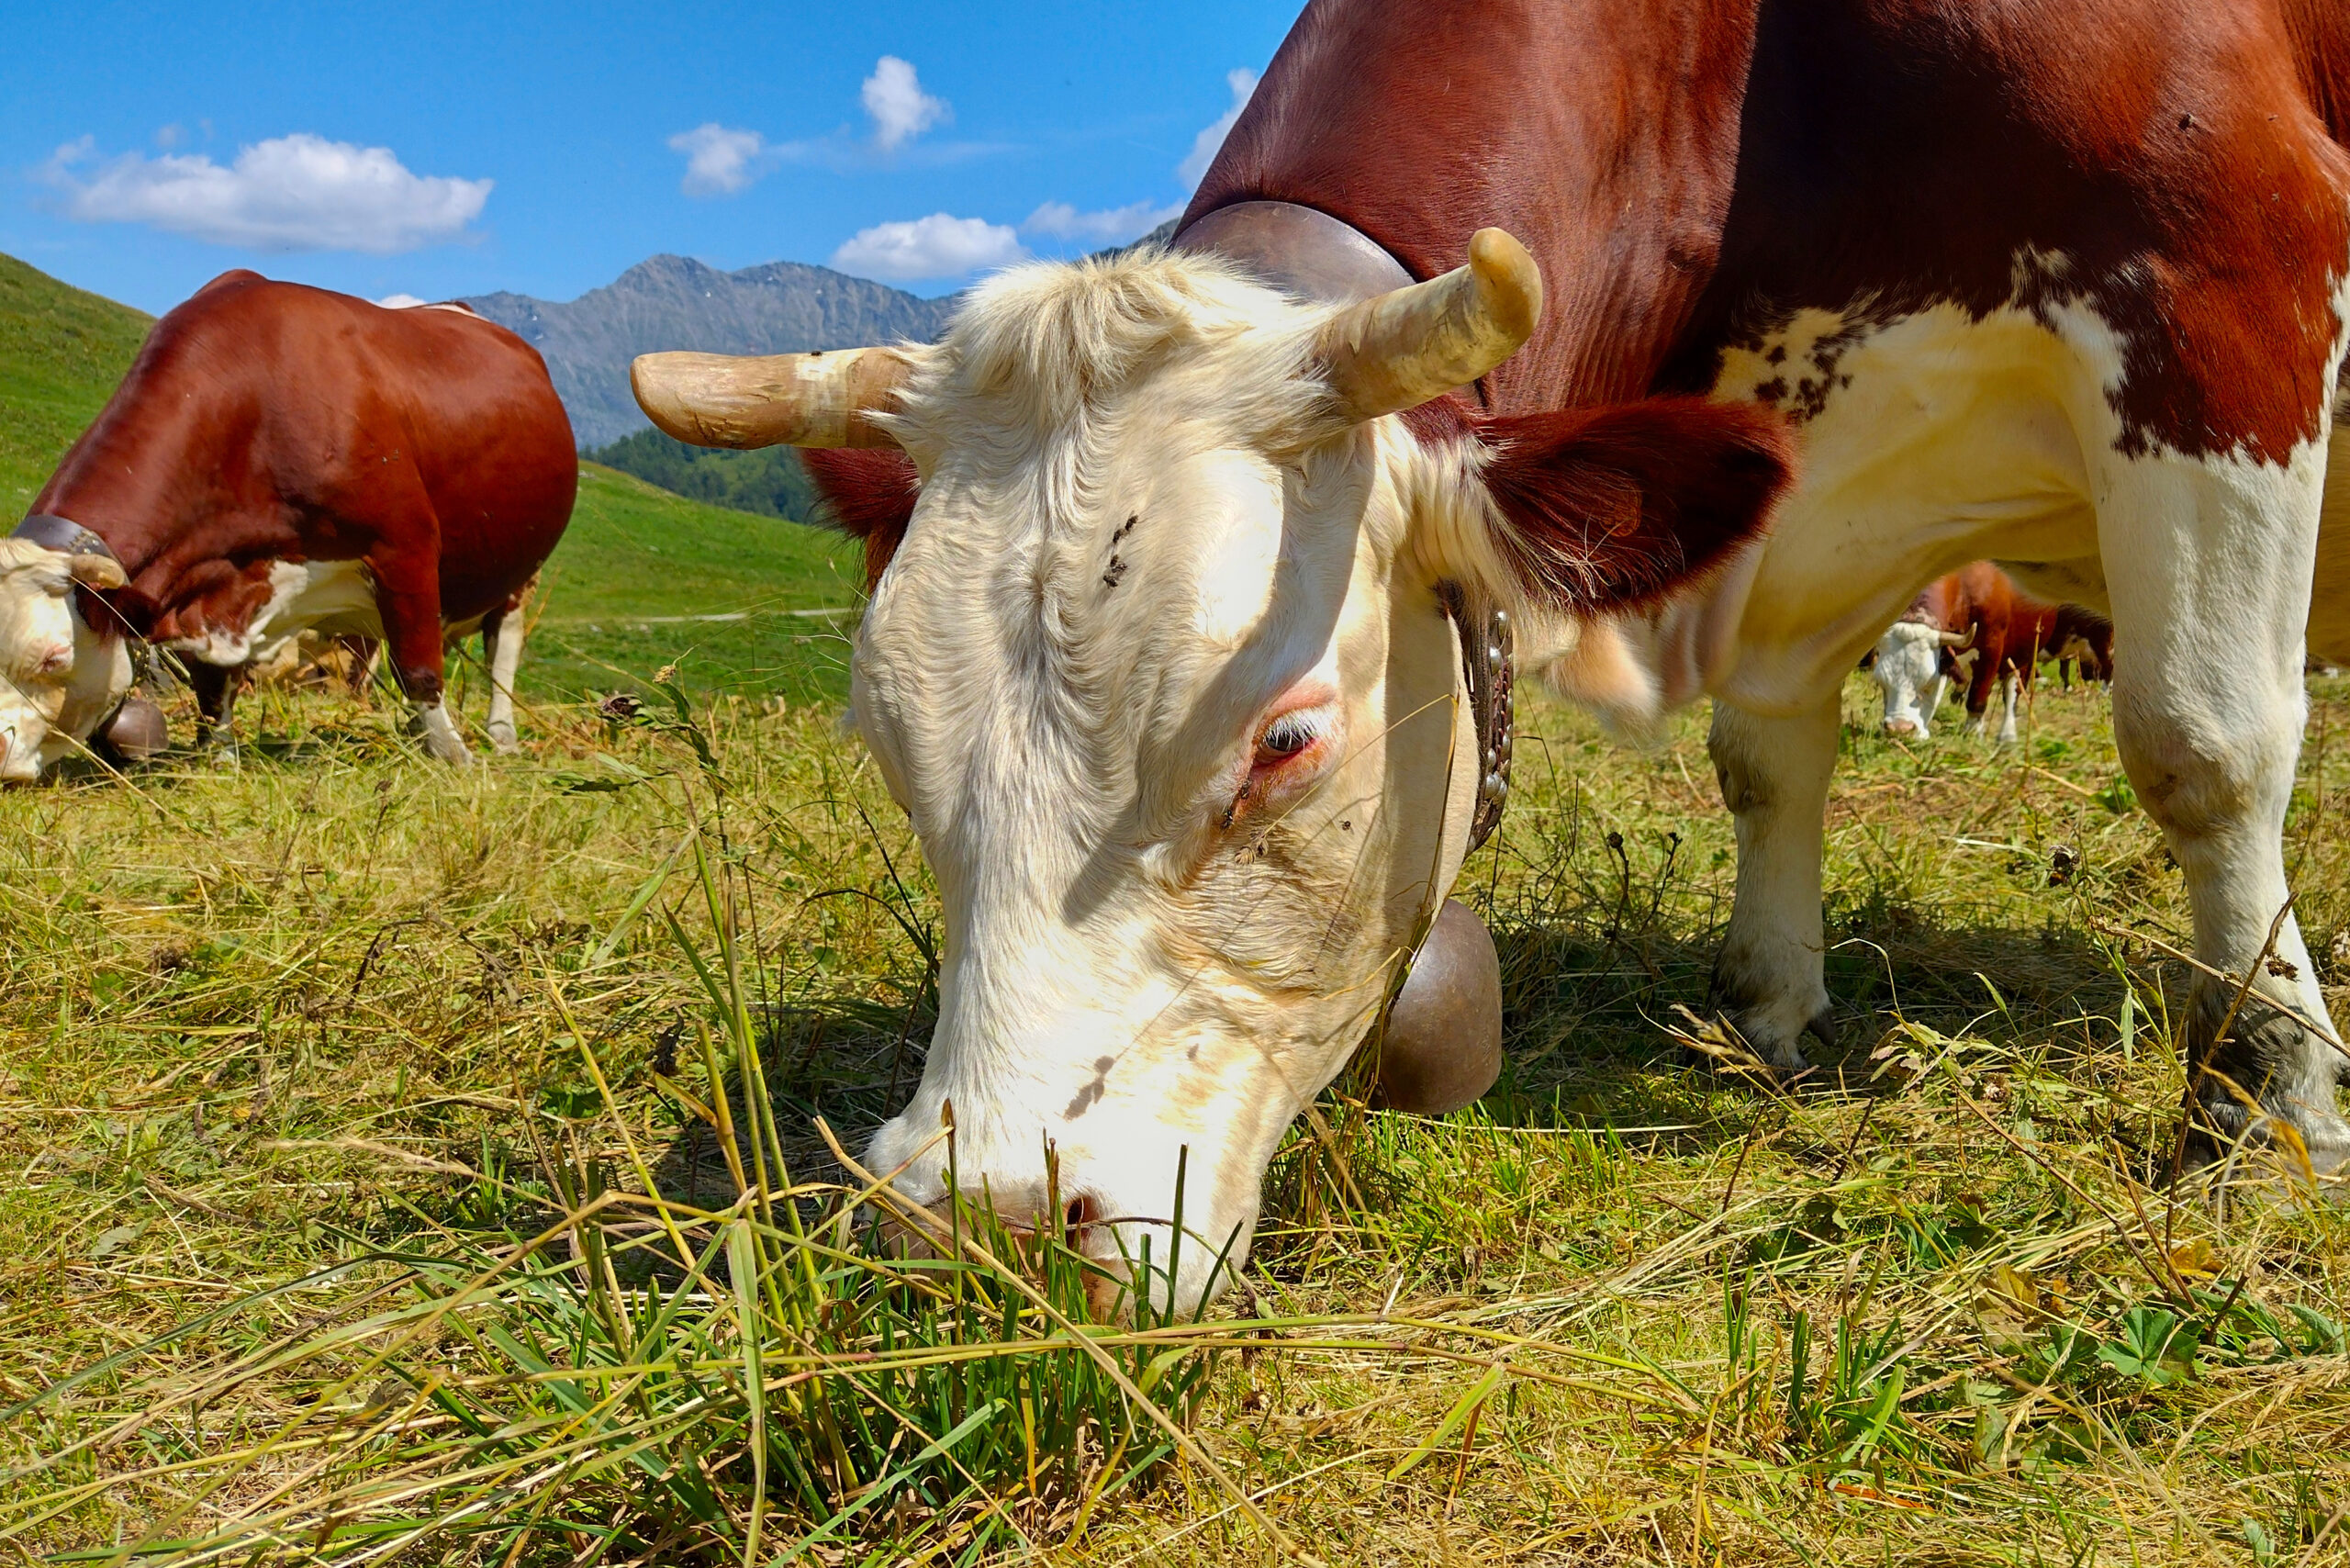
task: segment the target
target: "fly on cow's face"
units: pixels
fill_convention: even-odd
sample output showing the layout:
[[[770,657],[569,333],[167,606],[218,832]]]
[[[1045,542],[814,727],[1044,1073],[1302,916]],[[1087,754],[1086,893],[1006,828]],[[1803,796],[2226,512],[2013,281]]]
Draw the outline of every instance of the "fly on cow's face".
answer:
[[[1102,580],[1106,588],[1116,588],[1128,568],[1128,564],[1113,554],[1102,576]]]

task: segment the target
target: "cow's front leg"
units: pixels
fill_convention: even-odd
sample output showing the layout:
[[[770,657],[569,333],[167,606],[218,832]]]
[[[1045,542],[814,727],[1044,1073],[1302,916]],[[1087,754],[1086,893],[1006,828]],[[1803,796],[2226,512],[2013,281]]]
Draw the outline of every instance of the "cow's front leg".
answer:
[[[376,566],[378,610],[384,624],[386,644],[398,685],[413,709],[414,726],[430,756],[462,767],[471,761],[470,752],[443,705],[445,665],[436,560],[426,559],[419,566],[401,556]]]
[[[2190,1114],[2217,1139],[2302,1145],[2320,1173],[2350,1161],[2350,1129],[2336,1107],[2336,1083],[2345,1058],[2303,1019],[2336,1038],[2297,923],[2288,912],[2282,839],[2306,709],[2301,666],[2317,511],[2317,476],[2304,461],[2285,468],[2231,458],[2205,464],[2155,458],[2121,465],[2102,529],[2117,630],[2112,700],[2118,745],[2130,779],[2180,864],[2193,916],[2197,959],[2230,978],[2196,975],[2186,1026]],[[2247,972],[2253,988],[2239,1007],[2235,1000]],[[2286,1124],[2299,1138],[2276,1137],[2276,1123]]]
[[[1738,857],[1735,900],[1726,939],[1715,970],[1714,996],[1749,1043],[1779,1070],[1800,1070],[1806,1064],[1800,1040],[1807,1032],[1832,1046],[1835,1029],[1824,983],[1821,879],[1824,815],[1841,722],[1840,692],[1831,691],[1809,711],[1791,718],[1763,718],[1716,700],[1708,745],[1725,803],[1734,814]]]
[[[233,732],[233,710],[249,673],[244,666],[221,666],[189,657],[183,662],[197,707],[196,745],[199,750],[209,748],[217,761],[233,767],[239,760]]]

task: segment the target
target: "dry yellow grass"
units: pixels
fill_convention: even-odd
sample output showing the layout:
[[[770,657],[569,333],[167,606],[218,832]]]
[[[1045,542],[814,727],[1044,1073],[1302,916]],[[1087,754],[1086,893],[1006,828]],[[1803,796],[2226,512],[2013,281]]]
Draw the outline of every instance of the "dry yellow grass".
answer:
[[[1270,1562],[1279,1549],[1204,1467],[1212,1462],[1290,1543],[1330,1562],[2350,1562],[2350,1217],[2339,1204],[2173,1202],[2157,1182],[2180,1093],[2166,1008],[2183,991],[2184,902],[2155,832],[2118,784],[2102,695],[2046,692],[2017,752],[1949,739],[1912,753],[1853,732],[1830,820],[1831,987],[1844,1004],[1841,1073],[1788,1098],[1682,1066],[1675,1004],[1699,1010],[1730,881],[1729,838],[1693,715],[1651,752],[1615,749],[1572,711],[1530,703],[1510,820],[1468,873],[1505,954],[1512,1068],[1481,1108],[1440,1123],[1371,1114],[1333,1095],[1276,1164],[1258,1256],[1219,1313],[1282,1321],[1222,1358],[1187,1455],[1067,1535],[1068,1512],[1020,1515],[1046,1562]],[[742,931],[765,991],[769,1092],[797,1170],[827,1169],[813,1114],[854,1137],[912,1084],[928,1014],[934,902],[901,821],[828,713],[711,710],[707,769],[685,733],[545,711],[532,756],[456,777],[413,760],[382,715],[306,697],[252,703],[243,771],[189,767],[0,796],[0,1407],[185,1324],[200,1327],[0,1428],[0,1542],[24,1554],[100,1546],[236,1511],[297,1473],[288,1456],[197,1484],[203,1457],[305,1418],[330,1383],[309,1361],[173,1405],[226,1357],[384,1307],[398,1281],[379,1263],[201,1322],[205,1315],[337,1261],[516,1219],[559,1132],[610,1154],[634,1141],[681,1187],[717,1157],[655,1079],[711,1005],[658,914],[673,903],[690,943],[715,935],[681,883],[629,911],[685,836],[689,799],[742,891]],[[2350,930],[2350,857],[2340,846],[2349,691],[2322,681],[2288,851],[2315,952]],[[593,1536],[555,1529],[512,1540],[522,1562],[593,1556]],[[108,1483],[39,1524],[30,1500],[76,1476]],[[279,1551],[355,1562],[364,1539],[301,1535]],[[487,1560],[503,1548],[472,1535],[407,1555]],[[28,1468],[118,1421],[121,1430],[63,1467]],[[815,1561],[900,1561],[871,1535]],[[620,1110],[610,1115],[582,1064],[583,1035]],[[316,1418],[366,1412],[362,1389]]]

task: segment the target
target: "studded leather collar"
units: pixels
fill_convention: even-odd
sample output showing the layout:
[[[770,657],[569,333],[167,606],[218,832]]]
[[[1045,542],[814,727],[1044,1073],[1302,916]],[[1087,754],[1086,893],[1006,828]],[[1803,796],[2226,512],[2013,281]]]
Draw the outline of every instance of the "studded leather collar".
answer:
[[[100,535],[71,520],[56,514],[34,513],[27,516],[12,532],[11,537],[25,539],[39,545],[70,554],[95,554],[115,559],[113,550]]]
[[[1290,203],[1251,200],[1219,208],[1190,223],[1170,241],[1175,248],[1224,255],[1248,265],[1278,286],[1309,298],[1346,304],[1409,285],[1415,279],[1393,254],[1356,229],[1319,210]],[[1513,632],[1506,613],[1482,593],[1449,579],[1438,585],[1438,599],[1454,626],[1478,749],[1479,779],[1468,852],[1482,848],[1501,820],[1509,791],[1513,742]]]

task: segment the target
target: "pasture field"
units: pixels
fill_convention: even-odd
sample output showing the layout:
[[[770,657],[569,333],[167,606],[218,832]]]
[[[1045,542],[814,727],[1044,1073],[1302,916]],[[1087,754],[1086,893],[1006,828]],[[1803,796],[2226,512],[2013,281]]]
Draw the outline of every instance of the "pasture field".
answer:
[[[0,1544],[28,1560],[467,1562],[909,1562],[1473,1563],[2322,1563],[2350,1560],[2350,1210],[2265,1188],[2223,1205],[2165,1186],[2182,1081],[2169,1045],[2188,915],[2157,834],[2119,778],[2102,694],[2041,693],[2015,751],[1950,738],[1909,750],[1851,727],[1829,824],[1830,966],[1844,1041],[1812,1086],[1790,1097],[1683,1064],[1733,872],[1697,713],[1637,751],[1529,691],[1508,819],[1462,878],[1504,954],[1510,1067],[1485,1102],[1443,1121],[1373,1114],[1332,1091],[1276,1161],[1257,1252],[1204,1323],[1086,1328],[1047,1242],[1017,1266],[977,1215],[957,1262],[923,1269],[873,1253],[836,1217],[857,1194],[823,1133],[851,1149],[912,1082],[932,1011],[937,906],[904,824],[830,706],[703,691],[689,658],[627,719],[547,699],[525,714],[526,753],[456,775],[411,756],[386,712],[330,696],[267,696],[248,726],[285,737],[230,773],[182,758],[121,780],[88,772],[0,801]],[[2319,962],[2350,970],[2349,683],[2319,680],[2288,854]],[[640,676],[687,651],[690,628],[654,622],[630,655]],[[741,1196],[728,1156],[797,1183],[800,1203]]]
[[[696,690],[836,703],[846,699],[846,634],[863,593],[863,553],[856,542],[797,523],[698,503],[601,465],[582,464],[580,497],[570,528],[543,574],[520,678],[522,694],[565,698],[621,688],[673,659]]]
[[[23,514],[66,448],[96,413],[129,366],[152,319],[140,311],[67,286],[13,257],[0,254],[0,505],[8,509],[11,528]]]

